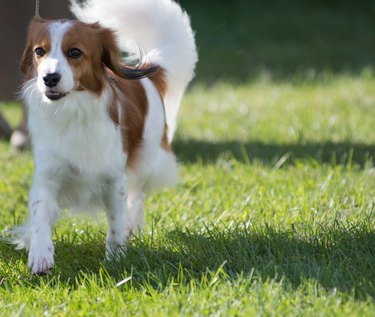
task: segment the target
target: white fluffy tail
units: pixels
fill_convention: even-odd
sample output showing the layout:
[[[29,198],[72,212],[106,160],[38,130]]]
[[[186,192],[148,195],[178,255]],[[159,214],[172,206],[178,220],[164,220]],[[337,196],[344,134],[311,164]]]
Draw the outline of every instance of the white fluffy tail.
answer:
[[[167,92],[164,99],[168,128],[168,137],[171,142],[176,128],[176,119],[182,96],[188,84],[193,77],[197,56],[194,35],[190,25],[190,19],[177,3],[171,0],[88,0],[83,7],[74,0],[71,0],[71,9],[78,19],[84,22],[90,23],[99,21],[103,26],[108,27],[116,31],[119,41],[120,48],[134,57],[144,51],[143,62],[150,62],[162,66],[167,71]]]

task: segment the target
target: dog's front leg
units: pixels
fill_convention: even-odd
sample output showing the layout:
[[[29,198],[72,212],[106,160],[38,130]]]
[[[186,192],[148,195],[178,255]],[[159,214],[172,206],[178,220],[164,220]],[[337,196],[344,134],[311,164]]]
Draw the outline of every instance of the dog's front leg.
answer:
[[[120,255],[125,249],[127,239],[129,235],[126,224],[127,218],[127,182],[125,174],[121,179],[111,180],[108,185],[105,199],[108,222],[108,230],[106,240],[106,257],[109,258]]]
[[[53,184],[44,177],[39,177],[34,175],[33,185],[30,191],[29,204],[30,217],[29,221],[30,227],[30,247],[28,259],[28,264],[33,274],[47,273],[50,272],[54,264],[54,248],[52,240],[52,227],[56,219],[59,212],[59,207],[56,198],[56,191]]]

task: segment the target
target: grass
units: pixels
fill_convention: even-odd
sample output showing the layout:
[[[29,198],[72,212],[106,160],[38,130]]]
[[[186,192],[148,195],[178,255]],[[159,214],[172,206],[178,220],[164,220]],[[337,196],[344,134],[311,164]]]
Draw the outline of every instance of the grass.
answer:
[[[146,202],[147,217],[144,232],[130,241],[126,258],[115,262],[104,261],[104,242],[106,227],[104,217],[92,218],[71,216],[64,212],[55,228],[56,266],[53,274],[41,277],[32,276],[27,267],[27,254],[0,242],[0,310],[4,316],[91,316],[144,315],[235,316],[373,316],[375,312],[375,168],[375,134],[373,126],[375,107],[374,42],[366,32],[373,23],[374,7],[364,0],[362,8],[347,1],[342,4],[304,1],[282,7],[277,0],[262,8],[261,3],[237,1],[235,5],[239,21],[222,22],[224,18],[235,19],[224,12],[224,4],[218,3],[218,11],[209,16],[194,2],[185,3],[196,25],[202,59],[196,79],[184,100],[174,147],[181,164],[181,180],[178,187],[150,197]],[[5,142],[0,142],[0,230],[4,231],[27,218],[27,195],[32,173],[31,153],[15,154]],[[258,41],[244,35],[248,25],[271,32],[262,33],[258,49],[264,60],[261,68],[254,69],[245,63],[238,51],[251,51]],[[294,40],[296,53],[291,54],[289,45],[277,47],[276,39],[290,29],[303,33]],[[14,126],[20,115],[19,104],[0,104],[0,110]],[[317,46],[320,37],[327,39],[338,35],[346,40],[347,51],[339,39],[332,48]],[[276,32],[275,28],[277,15],[288,25]],[[217,60],[226,57],[229,63],[217,68]],[[220,36],[231,41],[227,47],[216,39]],[[345,13],[348,7],[355,16]],[[221,33],[214,32],[222,24]],[[350,21],[355,27],[346,28]],[[246,41],[242,46],[237,38]],[[244,19],[246,12],[252,19]],[[202,8],[209,8],[203,1]]]

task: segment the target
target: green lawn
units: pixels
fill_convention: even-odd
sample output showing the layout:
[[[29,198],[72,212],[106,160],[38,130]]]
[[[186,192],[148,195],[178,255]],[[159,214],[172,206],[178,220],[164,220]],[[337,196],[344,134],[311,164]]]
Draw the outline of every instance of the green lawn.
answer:
[[[27,254],[5,243],[0,243],[0,311],[2,316],[88,316],[178,315],[199,316],[375,316],[375,310],[375,72],[375,44],[373,36],[375,8],[370,1],[355,5],[344,1],[314,1],[293,2],[285,8],[280,1],[273,1],[263,8],[260,1],[249,4],[244,0],[235,2],[233,11],[225,10],[226,4],[218,2],[217,12],[212,12],[209,1],[185,1],[196,29],[201,58],[196,79],[184,100],[174,147],[181,165],[181,179],[178,187],[150,197],[146,204],[146,223],[143,233],[131,240],[126,257],[118,262],[104,261],[105,219],[71,216],[64,212],[55,228],[56,266],[52,274],[41,277],[32,276],[27,267]],[[4,232],[27,218],[27,195],[32,173],[31,152],[19,154],[10,150],[7,142],[0,142],[0,231]],[[19,104],[0,104],[0,111],[15,125],[20,115]],[[287,41],[286,37],[289,33],[296,37]]]

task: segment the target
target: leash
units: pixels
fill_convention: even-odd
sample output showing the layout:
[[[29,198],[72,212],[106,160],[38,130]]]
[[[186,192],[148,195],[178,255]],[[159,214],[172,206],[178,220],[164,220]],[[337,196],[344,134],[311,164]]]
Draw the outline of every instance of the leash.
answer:
[[[40,17],[39,10],[40,4],[40,0],[36,0],[35,5],[35,17]]]

